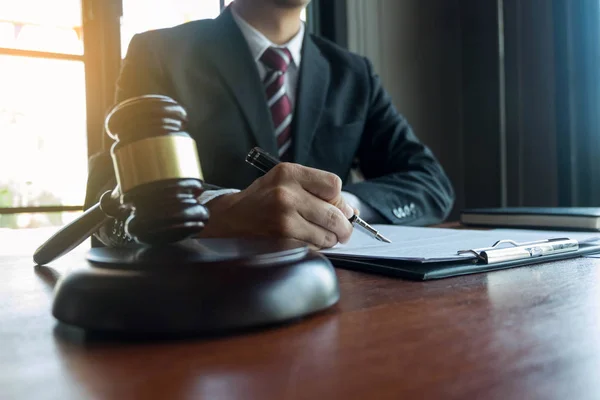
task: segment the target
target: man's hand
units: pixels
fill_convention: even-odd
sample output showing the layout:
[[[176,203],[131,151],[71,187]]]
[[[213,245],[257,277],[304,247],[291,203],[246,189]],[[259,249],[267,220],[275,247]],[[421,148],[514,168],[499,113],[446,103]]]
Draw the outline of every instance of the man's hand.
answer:
[[[267,174],[254,182],[246,189],[238,193],[224,195],[210,201],[206,205],[210,212],[210,218],[200,237],[237,237],[260,236],[280,237],[297,239],[319,248],[330,248],[339,242],[344,243],[349,239],[353,228],[348,220],[355,212],[344,200],[341,194],[341,179],[336,175],[327,172],[290,163],[280,163]]]

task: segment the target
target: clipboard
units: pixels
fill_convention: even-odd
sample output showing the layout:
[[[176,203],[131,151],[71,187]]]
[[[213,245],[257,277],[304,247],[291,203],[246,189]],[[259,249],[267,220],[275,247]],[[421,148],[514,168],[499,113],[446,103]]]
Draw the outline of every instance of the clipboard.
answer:
[[[554,238],[550,239],[521,243],[508,239],[497,241],[487,248],[469,249],[458,249],[456,254],[474,254],[474,259],[429,263],[420,263],[403,260],[391,260],[380,259],[366,260],[351,259],[343,257],[328,256],[335,267],[419,281],[447,278],[471,274],[481,273],[581,257],[589,254],[600,253],[600,241],[596,239],[588,241],[579,241],[568,238]]]

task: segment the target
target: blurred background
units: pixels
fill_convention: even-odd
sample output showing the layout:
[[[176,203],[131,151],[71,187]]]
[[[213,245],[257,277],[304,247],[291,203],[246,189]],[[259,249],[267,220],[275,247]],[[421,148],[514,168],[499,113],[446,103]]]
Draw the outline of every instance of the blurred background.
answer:
[[[400,112],[406,116],[419,137],[432,148],[448,172],[456,188],[457,202],[451,218],[455,220],[461,208],[496,206],[600,206],[600,101],[600,0],[312,0],[303,17],[310,31],[371,59]],[[136,33],[216,16],[231,2],[225,0],[0,0],[0,228],[57,227],[79,216],[85,196],[88,156],[108,146],[102,127],[106,111],[112,104],[115,81],[132,36]]]

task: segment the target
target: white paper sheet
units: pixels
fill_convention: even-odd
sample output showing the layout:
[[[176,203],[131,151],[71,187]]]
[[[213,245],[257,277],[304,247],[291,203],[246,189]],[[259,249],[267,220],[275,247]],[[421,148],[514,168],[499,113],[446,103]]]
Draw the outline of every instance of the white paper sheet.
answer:
[[[362,259],[391,259],[425,263],[450,261],[475,258],[475,255],[457,255],[457,250],[464,250],[491,247],[498,240],[509,239],[519,242],[556,238],[568,238],[580,240],[600,239],[600,233],[588,232],[569,232],[503,229],[487,230],[476,230],[412,227],[385,225],[374,225],[383,235],[391,240],[390,244],[379,242],[356,228],[348,244],[339,244],[332,248],[321,250],[324,255],[343,258]]]

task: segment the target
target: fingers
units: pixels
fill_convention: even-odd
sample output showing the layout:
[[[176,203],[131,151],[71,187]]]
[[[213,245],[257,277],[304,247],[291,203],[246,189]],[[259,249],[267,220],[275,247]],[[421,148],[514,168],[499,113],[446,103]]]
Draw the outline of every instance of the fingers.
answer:
[[[261,229],[265,229],[275,236],[279,237],[296,239],[305,242],[318,248],[327,248],[335,246],[339,240],[335,233],[313,223],[305,219],[297,210],[297,205],[301,203],[296,200],[296,194],[286,189],[276,189],[271,196],[275,201],[268,208],[272,210],[271,219],[265,222],[261,225]]]
[[[305,242],[310,246],[314,246],[318,249],[326,248],[330,248],[334,246],[338,243],[338,238],[336,234],[306,220],[298,215],[298,221],[291,236],[296,239]]]
[[[354,215],[354,214],[358,215],[358,210],[349,205],[346,201],[343,196],[339,195],[336,199],[330,202],[333,205],[342,211],[343,215],[348,219]]]
[[[344,243],[350,238],[352,231],[352,226],[348,220],[338,208],[302,190],[295,190],[281,186],[272,189],[268,195],[268,201],[265,205],[269,212],[269,216],[273,220],[269,224],[273,227],[274,235],[298,239],[315,245],[321,248],[333,246],[339,242]]]
[[[302,218],[327,231],[335,234],[337,242],[346,243],[349,239],[352,233],[353,228],[347,217],[335,206],[319,199],[315,197],[308,197],[302,203],[298,205],[298,212]]]
[[[279,163],[269,174],[277,181],[283,184],[293,182],[298,183],[303,189],[325,201],[330,202],[336,200],[340,197],[342,182],[340,178],[336,175],[328,172],[303,166],[298,164],[286,163]]]
[[[325,201],[330,202],[337,199],[340,195],[342,186],[342,180],[337,175],[324,171],[298,165],[295,171],[295,176],[298,183],[307,191]]]

